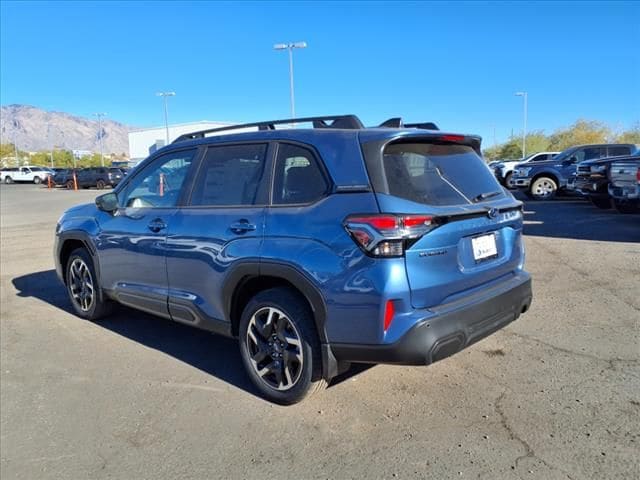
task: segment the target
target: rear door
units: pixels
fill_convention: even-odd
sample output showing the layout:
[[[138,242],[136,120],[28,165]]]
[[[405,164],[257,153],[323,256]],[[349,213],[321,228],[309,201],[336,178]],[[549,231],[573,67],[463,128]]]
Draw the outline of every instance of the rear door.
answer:
[[[76,177],[77,183],[79,188],[87,187],[91,186],[91,180],[94,175],[94,168],[85,168],[78,171]]]
[[[266,166],[269,148],[265,142],[209,146],[195,175],[190,197],[182,208],[178,209],[169,226],[167,241],[167,267],[169,286],[169,308],[172,319],[212,330],[226,330],[225,302],[231,300],[223,295],[223,283],[229,271],[244,260],[258,264],[260,255],[268,190],[266,180],[270,169]]]
[[[386,182],[386,191],[376,193],[382,213],[407,214],[427,214],[436,218],[437,227],[407,244],[405,252],[406,270],[411,290],[412,305],[416,308],[426,308],[455,300],[455,296],[509,276],[521,266],[523,261],[522,238],[522,225],[520,203],[501,187],[472,147],[444,142],[424,142],[391,144],[385,148],[382,161]]]

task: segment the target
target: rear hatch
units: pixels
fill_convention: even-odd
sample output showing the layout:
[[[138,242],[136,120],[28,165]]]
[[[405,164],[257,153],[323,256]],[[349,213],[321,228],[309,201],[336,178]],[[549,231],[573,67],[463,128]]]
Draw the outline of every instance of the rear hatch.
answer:
[[[411,291],[411,300],[414,308],[427,308],[454,301],[466,294],[512,275],[523,264],[522,233],[522,204],[500,185],[478,154],[480,140],[469,141],[469,137],[445,135],[438,137],[404,137],[386,144],[374,159],[370,153],[367,160],[371,175],[381,213],[433,216],[433,228],[421,236],[406,243],[404,252],[406,271]]]
[[[635,160],[631,159],[625,160],[620,160],[612,163],[609,174],[611,183],[613,187],[634,187],[640,183],[639,174],[640,176],[640,156]]]
[[[108,174],[109,178],[112,182],[117,183],[122,180],[123,176],[123,174],[121,170],[117,168],[110,168],[108,172]]]

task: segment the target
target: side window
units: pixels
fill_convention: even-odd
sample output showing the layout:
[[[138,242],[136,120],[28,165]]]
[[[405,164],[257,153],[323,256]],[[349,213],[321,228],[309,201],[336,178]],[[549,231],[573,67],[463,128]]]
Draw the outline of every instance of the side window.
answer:
[[[256,199],[265,165],[266,144],[248,144],[244,145],[213,146],[209,148],[198,172],[190,204],[194,206],[231,206],[252,205],[256,204]]]
[[[180,195],[181,189],[196,152],[195,149],[169,153],[156,159],[142,171],[133,178],[119,197],[120,206],[132,208],[164,208],[176,206]]]
[[[584,151],[584,160],[586,160],[597,159],[601,157],[601,152],[605,151],[605,149],[602,149],[598,147],[594,148],[585,148]]]
[[[588,160],[600,158],[601,150],[603,150],[599,147],[588,147],[577,150],[571,157],[576,159],[576,162],[580,162]]]
[[[630,152],[630,148],[626,146],[616,146],[614,147],[608,147],[608,156],[623,156],[628,155],[632,152]]]
[[[273,194],[273,204],[277,205],[288,204],[302,204],[311,203],[321,198],[327,192],[328,184],[320,169],[316,158],[312,152],[305,148],[288,144],[280,144],[278,149]]]

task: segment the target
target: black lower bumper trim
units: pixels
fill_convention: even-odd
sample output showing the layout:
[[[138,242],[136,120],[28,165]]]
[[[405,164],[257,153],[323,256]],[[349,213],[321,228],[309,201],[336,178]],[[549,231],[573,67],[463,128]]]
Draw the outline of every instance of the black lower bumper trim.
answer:
[[[528,310],[532,300],[531,280],[529,275],[523,272],[509,281],[499,293],[492,292],[490,296],[467,305],[420,321],[395,343],[384,345],[332,344],[331,349],[338,361],[370,363],[380,363],[414,365],[426,365],[450,356],[502,328],[518,318],[520,314]]]

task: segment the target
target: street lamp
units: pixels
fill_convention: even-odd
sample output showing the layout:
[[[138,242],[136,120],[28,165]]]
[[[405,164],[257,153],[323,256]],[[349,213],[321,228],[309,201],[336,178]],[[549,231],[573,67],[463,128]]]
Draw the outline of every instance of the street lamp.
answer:
[[[176,95],[175,92],[158,92],[157,91],[156,96],[163,97],[164,105],[165,128],[166,132],[166,138],[165,145],[169,145],[169,137],[168,118],[168,114],[167,97],[174,96]]]
[[[524,105],[524,125],[522,145],[522,157],[525,158],[526,156],[526,146],[527,124],[527,102],[528,96],[527,92],[516,92],[514,96],[519,96],[523,97]]]
[[[101,156],[101,166],[104,167],[103,141],[102,122],[102,118],[108,114],[102,112],[100,113],[93,113],[93,116],[95,116],[98,118],[99,128],[100,152]]]
[[[273,45],[274,50],[288,50],[289,56],[289,66],[290,88],[290,97],[291,119],[295,118],[295,107],[294,90],[293,67],[293,49],[297,48],[302,49],[307,47],[307,42],[296,42],[294,43],[282,43]]]
[[[47,127],[47,143],[51,145],[50,158],[50,162],[52,170],[54,168],[53,151],[54,148],[53,143],[51,139],[51,126],[48,122]]]

